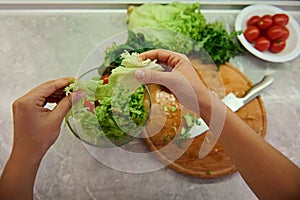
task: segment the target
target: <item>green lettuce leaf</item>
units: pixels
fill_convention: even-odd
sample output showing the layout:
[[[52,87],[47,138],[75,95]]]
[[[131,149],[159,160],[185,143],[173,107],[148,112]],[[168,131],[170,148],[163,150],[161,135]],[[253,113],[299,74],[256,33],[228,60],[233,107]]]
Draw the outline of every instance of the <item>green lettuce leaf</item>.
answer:
[[[147,27],[152,28],[158,28],[167,29],[176,32],[184,34],[190,38],[195,39],[198,37],[198,33],[204,29],[206,24],[206,20],[200,11],[200,6],[198,3],[190,4],[175,2],[167,5],[155,4],[147,3],[140,6],[135,6],[130,10],[130,14],[127,19],[128,25],[129,30],[133,30],[137,28]]]
[[[104,142],[106,137],[114,141],[118,141],[127,136],[136,134],[146,122],[148,115],[144,103],[144,86],[141,84],[132,90],[124,86],[128,85],[119,83],[123,83],[122,78],[129,73],[134,79],[134,71],[139,68],[149,68],[159,70],[164,69],[154,61],[141,59],[138,53],[130,53],[126,51],[121,54],[122,60],[121,65],[112,70],[107,84],[104,85],[100,75],[90,80],[76,81],[68,86],[65,90],[66,92],[82,90],[86,93],[85,99],[78,102],[74,105],[66,117],[66,121],[71,120],[74,124],[70,126],[76,136],[94,145],[98,145]],[[85,105],[87,100],[96,107],[92,110]],[[76,123],[80,125],[79,129],[74,128],[79,126]]]
[[[188,55],[192,51],[197,52],[201,48],[205,49],[217,66],[226,62],[243,51],[243,49],[237,41],[235,36],[242,32],[233,31],[229,33],[225,30],[221,22],[207,23],[205,18],[200,11],[200,6],[197,2],[192,4],[175,2],[166,5],[147,3],[140,6],[132,6],[127,17],[128,29],[135,32],[142,33],[146,41],[150,41],[155,48],[162,48],[167,49]],[[180,34],[187,36],[186,38],[181,36]],[[173,31],[168,33],[166,30]]]

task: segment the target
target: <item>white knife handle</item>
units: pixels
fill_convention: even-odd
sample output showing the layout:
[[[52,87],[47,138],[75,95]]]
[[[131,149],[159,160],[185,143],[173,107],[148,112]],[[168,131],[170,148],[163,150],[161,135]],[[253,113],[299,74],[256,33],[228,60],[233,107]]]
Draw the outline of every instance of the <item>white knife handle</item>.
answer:
[[[263,79],[259,82],[257,83],[249,89],[244,97],[242,98],[244,103],[246,104],[247,103],[259,95],[263,89],[264,89],[270,85],[271,85],[274,79],[274,78],[268,75],[265,75]]]

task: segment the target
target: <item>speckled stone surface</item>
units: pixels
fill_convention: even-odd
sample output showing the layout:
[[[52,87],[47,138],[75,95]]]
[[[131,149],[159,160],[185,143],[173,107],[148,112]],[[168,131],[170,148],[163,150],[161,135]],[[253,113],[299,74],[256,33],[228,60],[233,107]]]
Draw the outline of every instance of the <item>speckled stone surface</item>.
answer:
[[[0,87],[1,91],[0,104],[0,171],[2,171],[11,149],[12,141],[12,124],[11,105],[13,101],[33,87],[46,80],[75,75],[80,65],[88,53],[99,43],[112,35],[126,30],[126,11],[75,11],[12,11],[8,12],[1,10],[0,15]],[[123,172],[112,169],[99,162],[89,154],[80,141],[74,137],[67,127],[62,126],[61,134],[54,145],[45,156],[38,172],[35,187],[35,199],[46,200],[51,199],[60,200],[71,199],[75,200],[118,199],[257,199],[238,173],[218,179],[203,179],[189,177],[178,173],[168,168],[164,168],[153,172],[136,174]],[[300,167],[300,88],[300,58],[283,64],[274,64],[262,61],[245,52],[245,55],[237,57],[230,62],[243,71],[253,82],[257,82],[266,74],[272,74],[276,80],[262,95],[267,112],[268,127],[266,139]],[[212,21],[217,20],[225,21],[227,29],[232,29],[236,13],[231,12],[226,15],[205,12],[205,16]],[[140,142],[140,151],[149,151],[144,144]],[[299,24],[300,18],[300,12],[295,17]],[[154,157],[152,162],[158,162]]]

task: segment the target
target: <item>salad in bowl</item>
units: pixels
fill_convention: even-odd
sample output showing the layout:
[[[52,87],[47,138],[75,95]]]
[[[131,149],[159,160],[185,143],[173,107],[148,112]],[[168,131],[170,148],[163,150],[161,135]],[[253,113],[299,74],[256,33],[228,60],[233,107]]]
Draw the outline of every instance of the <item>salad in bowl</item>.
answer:
[[[149,117],[151,106],[151,98],[147,86],[135,79],[134,73],[137,68],[148,68],[158,70],[164,69],[154,61],[141,59],[137,52],[130,53],[126,51],[120,55],[121,63],[119,66],[112,66],[95,68],[85,73],[67,87],[65,88],[66,96],[75,91],[81,91],[85,93],[85,97],[77,102],[75,102],[66,117],[66,121],[68,126],[75,136],[81,140],[91,145],[99,147],[111,147],[120,146],[127,143],[135,138],[143,129],[146,124]]]

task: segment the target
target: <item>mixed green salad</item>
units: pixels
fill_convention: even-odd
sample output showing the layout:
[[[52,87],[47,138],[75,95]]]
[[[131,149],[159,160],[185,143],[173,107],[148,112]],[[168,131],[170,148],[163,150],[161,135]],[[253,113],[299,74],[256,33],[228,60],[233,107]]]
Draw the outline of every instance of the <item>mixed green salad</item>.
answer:
[[[88,143],[98,146],[106,146],[108,139],[117,145],[126,142],[125,140],[136,135],[145,124],[148,118],[148,113],[144,103],[145,94],[144,87],[141,83],[133,90],[127,87],[126,83],[124,83],[124,76],[127,79],[134,79],[134,71],[138,68],[148,68],[158,70],[162,69],[160,65],[156,64],[156,61],[146,60],[143,61],[136,52],[132,53],[126,51],[121,54],[120,58],[121,62],[119,66],[112,69],[109,74],[102,74],[89,80],[77,80],[64,89],[67,95],[74,91],[82,91],[86,94],[85,97],[74,105],[66,117],[66,121],[72,123],[71,128],[76,136]]]

